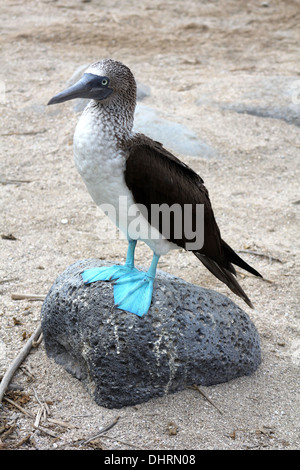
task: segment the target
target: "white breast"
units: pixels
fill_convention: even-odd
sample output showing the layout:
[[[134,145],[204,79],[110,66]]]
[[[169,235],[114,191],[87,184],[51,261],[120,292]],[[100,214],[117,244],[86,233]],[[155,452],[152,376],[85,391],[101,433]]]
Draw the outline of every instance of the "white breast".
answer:
[[[112,199],[118,192],[117,185],[121,183],[125,166],[125,154],[117,147],[117,143],[112,137],[109,127],[102,124],[101,120],[97,119],[94,113],[87,110],[80,118],[76,127],[74,137],[74,159],[78,170],[97,205],[104,203],[113,202]]]
[[[103,209],[110,205],[116,210],[110,214],[116,214],[116,220],[112,219],[127,238],[138,239],[143,241],[158,255],[166,254],[169,250],[177,247],[161,237],[158,231],[151,228],[146,219],[140,216],[137,218],[138,209],[125,182],[124,173],[126,162],[126,153],[119,147],[113,131],[108,122],[102,119],[91,109],[87,108],[79,120],[74,133],[74,160],[77,168],[84,181],[87,188],[95,203]]]

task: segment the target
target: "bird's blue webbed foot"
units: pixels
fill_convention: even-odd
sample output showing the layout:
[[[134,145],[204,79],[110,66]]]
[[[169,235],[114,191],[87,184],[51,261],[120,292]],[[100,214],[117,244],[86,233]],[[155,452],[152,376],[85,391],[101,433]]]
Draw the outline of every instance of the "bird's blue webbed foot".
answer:
[[[137,315],[142,316],[146,314],[150,307],[152,298],[154,281],[157,265],[159,257],[154,254],[152,262],[148,272],[144,272],[136,270],[122,276],[114,283],[114,299],[117,308],[128,311]]]
[[[84,282],[86,284],[92,283],[98,281],[108,281],[116,279],[133,271],[138,271],[133,267],[129,267],[125,265],[112,265],[114,266],[102,267],[97,267],[88,269],[82,272],[81,275]]]
[[[105,267],[97,267],[88,269],[81,273],[84,283],[87,284],[92,283],[98,281],[108,281],[116,279],[126,274],[133,273],[138,271],[134,266],[134,254],[136,243],[136,241],[129,240],[126,262],[124,265],[116,265]]]
[[[133,313],[139,316],[145,315],[148,311],[150,307],[152,298],[154,281],[159,256],[154,254],[152,262],[148,272],[139,271],[134,266],[134,254],[136,241],[129,240],[126,262],[124,265],[116,265],[105,267],[97,267],[88,269],[81,273],[82,278],[85,284],[92,283],[98,281],[107,281],[114,280],[114,300],[117,308]]]

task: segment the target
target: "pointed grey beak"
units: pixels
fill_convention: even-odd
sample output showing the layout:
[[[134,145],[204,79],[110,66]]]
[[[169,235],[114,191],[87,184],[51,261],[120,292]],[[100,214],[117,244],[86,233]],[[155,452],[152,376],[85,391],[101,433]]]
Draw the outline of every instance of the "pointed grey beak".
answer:
[[[48,103],[48,105],[60,103],[70,100],[78,98],[94,99],[100,101],[106,98],[111,94],[113,90],[108,87],[109,81],[107,77],[103,77],[89,73],[85,73],[79,81],[69,88],[59,93],[52,98]]]

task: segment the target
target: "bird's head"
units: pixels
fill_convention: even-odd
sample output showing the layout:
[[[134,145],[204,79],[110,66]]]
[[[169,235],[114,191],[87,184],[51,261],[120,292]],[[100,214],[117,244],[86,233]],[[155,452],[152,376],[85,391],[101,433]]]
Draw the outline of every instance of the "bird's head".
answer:
[[[100,103],[114,102],[118,102],[126,100],[131,102],[135,107],[136,93],[136,83],[133,75],[129,68],[120,62],[112,59],[104,59],[89,66],[79,81],[67,89],[54,96],[48,103],[48,105],[55,104],[78,98],[92,99]]]

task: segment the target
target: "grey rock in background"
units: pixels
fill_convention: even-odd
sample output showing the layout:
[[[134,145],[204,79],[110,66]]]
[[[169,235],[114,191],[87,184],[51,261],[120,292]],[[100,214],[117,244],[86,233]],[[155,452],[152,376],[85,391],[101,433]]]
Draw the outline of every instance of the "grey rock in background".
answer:
[[[109,282],[98,282],[88,285],[83,284],[80,273],[86,268],[111,264],[94,259],[80,261],[70,266],[56,279],[43,304],[41,313],[43,334],[47,354],[74,376],[83,382],[86,388],[98,405],[114,408],[138,404],[156,397],[182,390],[193,384],[209,386],[253,373],[261,362],[260,342],[258,332],[246,313],[224,295],[188,283],[158,270],[152,304],[148,314],[141,318],[133,314],[117,309],[113,306],[113,285]]]
[[[150,96],[151,96],[151,90],[149,86],[144,84],[138,83],[137,81],[137,101],[141,101],[146,98]]]
[[[201,85],[201,97],[195,102],[200,106],[208,104],[219,107],[224,110],[228,110],[266,118],[280,119],[290,124],[300,126],[300,78],[296,76],[283,76],[231,75],[233,76],[220,77],[212,79],[208,84]]]
[[[142,133],[152,138],[152,139],[163,143],[164,147],[178,154],[190,156],[198,156],[204,158],[211,158],[217,155],[216,150],[208,144],[203,141],[190,129],[182,124],[171,121],[165,118],[152,108],[138,103],[135,114],[134,127],[134,131]]]

